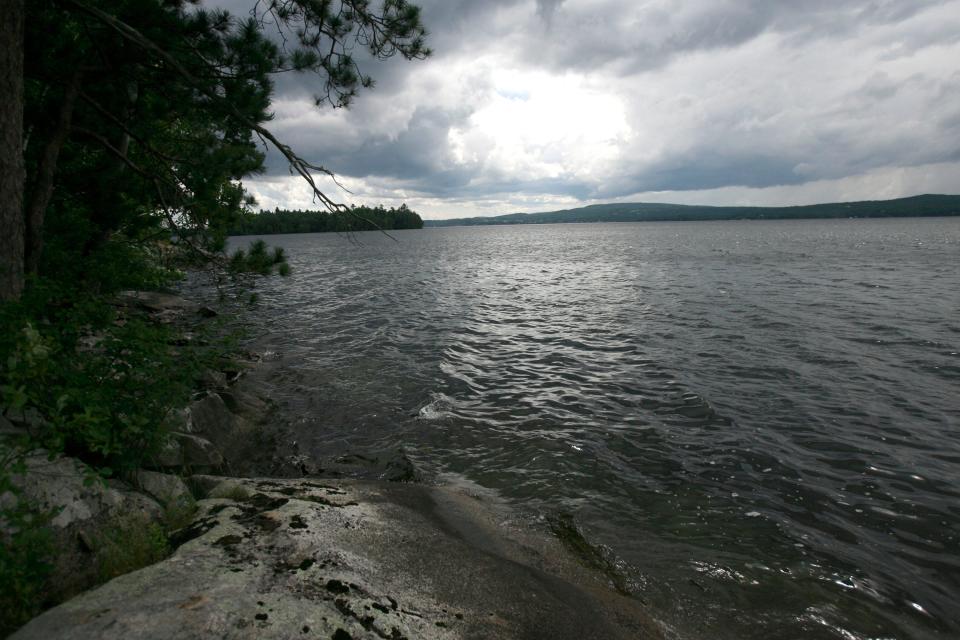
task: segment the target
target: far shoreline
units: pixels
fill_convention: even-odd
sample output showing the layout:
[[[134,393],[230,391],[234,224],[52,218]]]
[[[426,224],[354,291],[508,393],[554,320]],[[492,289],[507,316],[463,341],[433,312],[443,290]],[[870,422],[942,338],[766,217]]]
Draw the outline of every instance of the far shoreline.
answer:
[[[451,226],[490,226],[524,224],[635,222],[683,222],[706,221],[798,219],[822,220],[831,219],[947,217],[960,216],[960,195],[926,194],[889,200],[842,202],[780,207],[724,206],[689,205],[662,203],[624,203],[598,204],[572,209],[533,213],[517,213],[487,217],[471,217],[424,221],[424,228]]]

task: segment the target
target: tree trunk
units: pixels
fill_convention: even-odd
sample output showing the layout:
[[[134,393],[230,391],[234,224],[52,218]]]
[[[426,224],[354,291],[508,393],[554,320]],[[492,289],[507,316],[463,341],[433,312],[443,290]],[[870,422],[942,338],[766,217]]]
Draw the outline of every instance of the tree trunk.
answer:
[[[23,208],[24,164],[22,145],[24,88],[23,76],[24,0],[0,0],[0,183],[0,302],[18,299],[24,285],[25,223]]]
[[[69,134],[74,108],[79,90],[81,72],[77,69],[72,75],[65,89],[58,114],[50,137],[42,152],[37,168],[37,175],[26,210],[25,266],[28,273],[36,273],[43,246],[43,229],[45,213],[54,189],[54,180],[60,151]]]

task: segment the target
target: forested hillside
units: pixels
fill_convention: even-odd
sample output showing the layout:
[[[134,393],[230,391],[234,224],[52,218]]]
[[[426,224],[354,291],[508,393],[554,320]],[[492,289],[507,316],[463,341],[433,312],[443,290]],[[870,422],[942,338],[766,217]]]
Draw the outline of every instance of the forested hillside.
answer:
[[[426,221],[426,226],[440,226],[609,222],[726,220],[745,219],[805,219],[948,216],[960,215],[960,195],[921,195],[913,197],[882,201],[866,201],[785,207],[707,206],[653,203],[623,203],[601,204],[566,210],[535,213],[517,213],[498,216]]]

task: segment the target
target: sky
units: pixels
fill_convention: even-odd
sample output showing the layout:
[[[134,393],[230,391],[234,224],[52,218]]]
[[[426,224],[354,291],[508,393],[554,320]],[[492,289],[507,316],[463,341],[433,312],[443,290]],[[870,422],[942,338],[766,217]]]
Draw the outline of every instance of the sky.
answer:
[[[426,61],[391,60],[368,67],[377,86],[360,94],[349,110],[315,107],[313,97],[319,88],[316,78],[285,75],[277,83],[270,129],[305,158],[335,171],[350,194],[327,182],[321,187],[338,201],[355,204],[409,205],[426,220],[562,209],[603,202],[664,202],[724,205],[784,205],[901,197],[923,193],[960,193],[960,0],[421,0],[433,55]],[[276,154],[268,156],[267,173],[243,182],[262,208],[318,208],[302,180],[291,176]],[[229,1],[235,8],[251,2]]]

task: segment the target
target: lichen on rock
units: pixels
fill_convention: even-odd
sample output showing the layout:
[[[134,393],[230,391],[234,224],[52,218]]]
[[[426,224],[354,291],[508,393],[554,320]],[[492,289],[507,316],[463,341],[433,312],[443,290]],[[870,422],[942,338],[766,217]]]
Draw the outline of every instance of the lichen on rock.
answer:
[[[505,529],[493,513],[453,490],[419,485],[339,480],[233,479],[207,486],[191,525],[174,538],[179,547],[164,561],[123,576],[40,615],[14,635],[15,639],[234,638],[348,637],[353,638],[660,638],[659,631],[638,601],[612,592],[598,578],[564,555],[561,545],[547,536]]]

